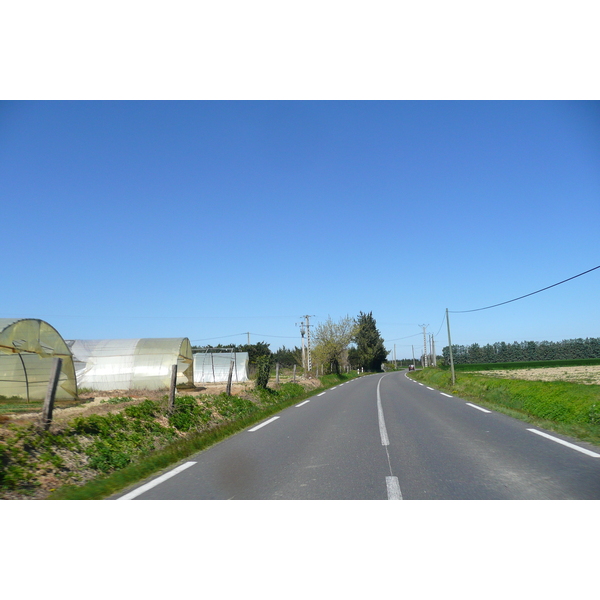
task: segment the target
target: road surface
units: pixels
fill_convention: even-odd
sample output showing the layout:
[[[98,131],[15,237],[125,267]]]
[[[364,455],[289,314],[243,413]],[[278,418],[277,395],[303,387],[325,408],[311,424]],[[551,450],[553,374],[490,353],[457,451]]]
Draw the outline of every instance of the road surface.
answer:
[[[436,499],[600,499],[600,448],[544,430],[427,387],[408,378],[404,371],[366,376],[343,384],[295,405],[195,455],[168,471],[118,495],[114,499],[156,500],[177,499],[295,499],[413,500]]]

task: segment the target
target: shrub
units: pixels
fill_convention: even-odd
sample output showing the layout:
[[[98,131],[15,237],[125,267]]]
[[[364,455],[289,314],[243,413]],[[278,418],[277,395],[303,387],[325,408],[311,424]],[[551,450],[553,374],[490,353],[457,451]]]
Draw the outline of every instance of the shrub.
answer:
[[[73,420],[72,429],[75,434],[84,435],[95,435],[110,436],[113,431],[119,429],[123,429],[127,427],[127,423],[125,417],[120,414],[108,414],[106,415],[92,415],[85,417],[78,417]]]
[[[257,407],[252,401],[235,396],[227,396],[226,394],[222,394],[214,399],[214,406],[218,413],[227,420],[229,420],[248,415],[256,411]]]
[[[123,410],[124,414],[130,417],[140,419],[152,419],[159,415],[161,411],[159,403],[151,400],[145,400],[141,403],[136,405],[128,406]]]
[[[117,447],[108,444],[100,440],[96,440],[86,451],[89,457],[88,464],[90,468],[106,473],[116,469],[122,468],[129,464],[132,458],[130,454]]]
[[[180,431],[188,431],[206,423],[211,419],[211,412],[208,408],[198,405],[197,400],[191,396],[175,397],[174,410],[169,416],[169,424]]]
[[[270,374],[271,364],[271,356],[264,355],[257,357],[256,362],[257,368],[256,387],[264,389],[267,388],[268,383]]]

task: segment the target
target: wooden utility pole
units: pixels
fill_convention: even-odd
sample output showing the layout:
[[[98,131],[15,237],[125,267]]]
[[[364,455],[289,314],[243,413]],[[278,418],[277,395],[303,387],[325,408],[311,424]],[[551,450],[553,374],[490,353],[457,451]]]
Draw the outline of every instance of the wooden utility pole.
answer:
[[[227,386],[226,389],[226,395],[231,396],[232,377],[233,375],[234,363],[233,358],[230,363]]]
[[[62,363],[62,358],[55,358],[53,364],[50,376],[42,413],[41,422],[42,428],[47,431],[52,421],[53,410],[55,395],[61,371]]]
[[[169,398],[168,405],[168,411],[171,412],[174,410],[175,396],[176,391],[177,371],[177,364],[172,365],[171,372],[171,378]]]

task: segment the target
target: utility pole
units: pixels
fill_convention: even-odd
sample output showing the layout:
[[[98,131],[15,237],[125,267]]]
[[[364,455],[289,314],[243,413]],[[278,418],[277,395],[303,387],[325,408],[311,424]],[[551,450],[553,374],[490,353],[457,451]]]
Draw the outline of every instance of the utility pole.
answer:
[[[247,332],[247,344],[250,345],[250,332]]]
[[[428,366],[427,353],[427,344],[426,329],[428,325],[418,325],[423,328],[424,343],[423,358],[423,366],[424,368]]]
[[[304,318],[306,322],[307,347],[307,371],[310,373],[312,370],[311,343],[310,334],[310,324],[309,320],[312,315],[304,315],[303,319]]]
[[[434,336],[435,335],[431,334],[432,355],[432,362],[434,367],[438,366],[437,365],[436,352],[435,347],[435,343]]]
[[[450,327],[448,315],[448,309],[446,309],[446,316],[448,335],[449,353],[451,370],[452,380],[452,384],[455,385],[455,374],[453,358],[452,349],[452,344],[451,340]]]
[[[302,363],[303,371],[306,376],[307,371],[306,356],[305,345],[305,341],[304,337],[306,332],[305,327],[304,321],[302,321],[299,326],[300,326],[301,340]],[[295,324],[298,326],[298,323]]]

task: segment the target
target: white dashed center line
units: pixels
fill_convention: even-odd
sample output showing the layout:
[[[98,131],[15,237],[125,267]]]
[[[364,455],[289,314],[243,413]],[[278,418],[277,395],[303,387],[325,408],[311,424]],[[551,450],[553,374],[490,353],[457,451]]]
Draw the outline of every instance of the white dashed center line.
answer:
[[[172,477],[182,471],[196,464],[195,460],[183,464],[176,468],[129,493],[117,499],[119,500],[131,500]]]
[[[268,420],[251,429],[248,430],[251,432],[253,432],[276,420],[280,417],[276,416]]]
[[[491,411],[485,409],[470,403],[466,403],[467,405],[477,409],[483,412],[487,413],[491,413]]]

